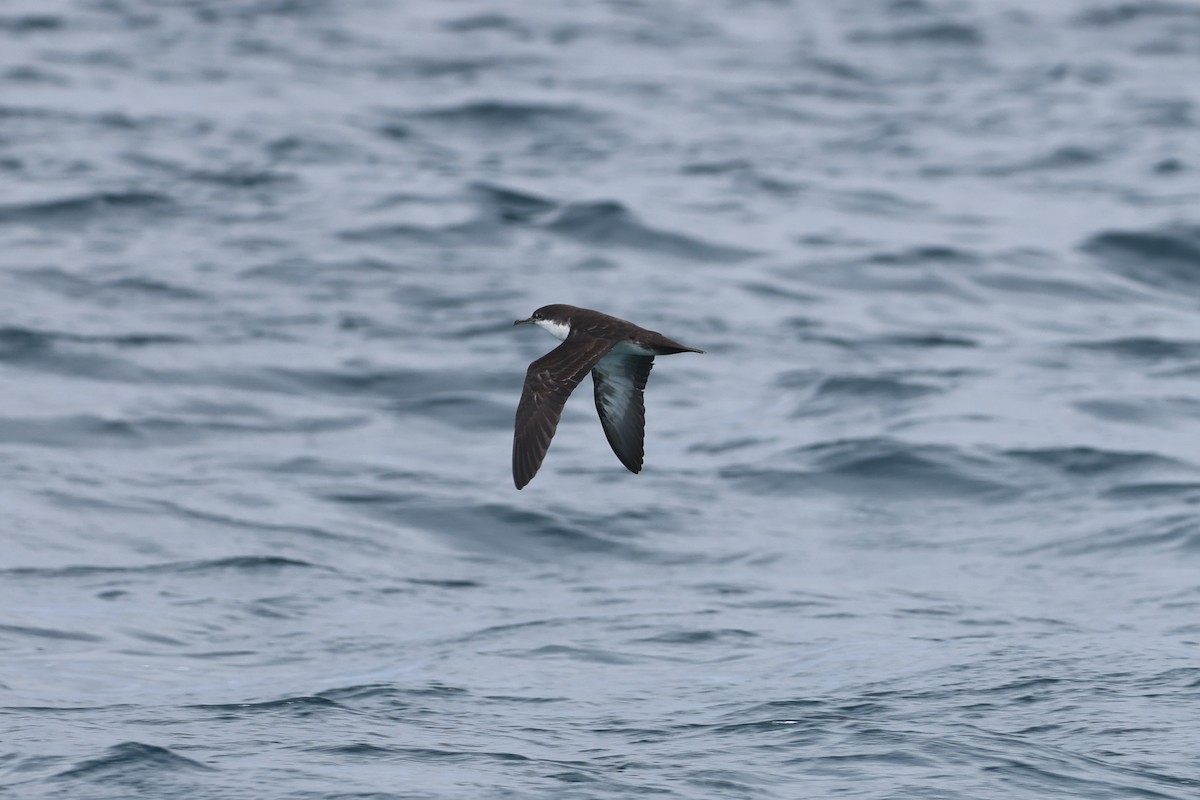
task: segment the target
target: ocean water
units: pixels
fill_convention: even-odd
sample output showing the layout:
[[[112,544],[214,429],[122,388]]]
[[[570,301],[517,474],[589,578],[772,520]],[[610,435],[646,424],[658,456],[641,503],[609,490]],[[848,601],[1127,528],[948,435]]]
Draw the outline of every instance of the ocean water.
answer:
[[[776,0],[537,2],[335,0],[6,0],[0,11],[0,795],[13,798],[371,798],[1198,798],[1200,784],[1200,5],[1182,0]],[[609,452],[585,384],[569,404],[541,474],[521,493],[510,481],[511,424],[526,365],[556,343],[511,321],[554,301],[602,309],[709,352],[660,358],[649,383],[646,469],[635,477]]]

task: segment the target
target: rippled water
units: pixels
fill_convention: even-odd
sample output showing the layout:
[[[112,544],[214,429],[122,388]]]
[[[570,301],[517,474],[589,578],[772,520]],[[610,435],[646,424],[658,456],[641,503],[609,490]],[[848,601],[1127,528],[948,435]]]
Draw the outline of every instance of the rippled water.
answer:
[[[835,2],[386,2],[382,0],[10,0],[0,9],[0,791],[24,798],[378,798],[581,797],[1193,798],[1200,792],[1200,11],[1190,2],[839,0]],[[586,387],[571,401],[542,473],[520,494],[509,478],[511,423],[526,364],[555,342],[510,322],[551,301],[602,308],[709,352],[661,360],[650,381],[646,470],[634,477],[609,453]]]

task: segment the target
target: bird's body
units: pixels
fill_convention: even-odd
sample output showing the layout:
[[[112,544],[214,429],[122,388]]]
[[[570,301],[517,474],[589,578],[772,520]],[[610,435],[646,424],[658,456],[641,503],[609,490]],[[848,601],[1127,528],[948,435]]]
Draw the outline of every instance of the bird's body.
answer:
[[[513,324],[536,324],[563,342],[557,348],[529,365],[516,417],[513,452],[513,475],[516,488],[524,488],[540,468],[568,397],[589,371],[593,377],[596,406],[607,438],[619,460],[634,474],[640,471],[644,455],[644,411],[643,392],[656,355],[704,351],[682,345],[657,332],[644,329],[631,322],[595,311],[567,305],[548,305],[537,310],[530,318]]]

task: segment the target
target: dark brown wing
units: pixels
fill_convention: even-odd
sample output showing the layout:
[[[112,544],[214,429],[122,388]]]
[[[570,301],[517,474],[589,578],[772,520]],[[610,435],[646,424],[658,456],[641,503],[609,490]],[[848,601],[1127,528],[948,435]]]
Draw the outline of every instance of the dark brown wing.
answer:
[[[513,449],[513,478],[517,489],[523,488],[535,476],[543,461],[561,416],[566,400],[588,372],[613,348],[615,341],[594,338],[585,334],[571,333],[563,343],[549,353],[531,363],[527,371],[523,391],[516,415]]]
[[[600,360],[592,370],[596,405],[605,434],[614,452],[625,467],[635,473],[640,472],[644,455],[644,389],[653,364],[654,356],[609,353]]]

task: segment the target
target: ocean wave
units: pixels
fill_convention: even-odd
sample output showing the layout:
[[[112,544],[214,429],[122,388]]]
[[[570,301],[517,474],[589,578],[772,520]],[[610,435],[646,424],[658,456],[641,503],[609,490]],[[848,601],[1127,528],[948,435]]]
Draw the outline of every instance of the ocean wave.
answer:
[[[290,184],[297,180],[297,176],[291,173],[268,169],[245,166],[236,166],[219,169],[190,165],[172,160],[137,154],[129,157],[131,163],[150,168],[187,181],[224,187],[234,189],[249,189]]]
[[[921,45],[975,47],[984,44],[985,38],[981,30],[977,27],[968,23],[942,21],[908,26],[898,26],[888,30],[872,31],[856,31],[849,34],[852,41],[866,43],[882,43],[906,45]]]
[[[623,204],[613,201],[560,202],[500,186],[477,184],[476,191],[491,212],[507,224],[534,227],[587,244],[621,247],[700,262],[732,263],[749,259],[759,253],[752,250],[709,242],[684,234],[656,229],[643,223]]]
[[[62,30],[66,26],[63,17],[53,14],[42,14],[30,13],[28,14],[4,15],[0,16],[0,31],[13,34],[24,35]]]
[[[368,421],[364,416],[349,416],[277,420],[255,423],[217,418],[201,419],[179,416],[141,416],[134,418],[105,417],[93,414],[75,414],[44,417],[0,417],[0,443],[59,448],[130,448],[179,446],[215,436],[230,435],[304,433],[345,430],[363,425]]]
[[[1064,476],[1078,478],[1142,476],[1196,470],[1194,466],[1153,452],[1108,450],[1089,447],[1049,447],[1045,448],[1008,450],[1003,453],[1016,460],[1050,468]]]
[[[809,394],[796,407],[793,416],[800,417],[838,413],[866,407],[889,413],[901,413],[917,400],[948,391],[946,381],[936,375],[905,371],[889,374],[839,374],[829,375],[812,370],[785,373],[776,379],[777,384],[790,390],[805,389]]]
[[[48,579],[53,580],[143,574],[203,574],[233,570],[240,571],[273,573],[282,569],[299,568],[330,569],[301,560],[276,556],[233,556],[217,559],[160,563],[135,566],[98,566],[82,565],[52,568],[16,568],[0,569],[0,575],[10,579]]]
[[[355,510],[375,518],[426,531],[443,543],[467,552],[485,553],[493,557],[541,562],[572,555],[602,555],[642,562],[678,562],[693,557],[687,554],[657,552],[644,538],[647,521],[639,516],[615,515],[600,519],[567,510],[529,509],[515,505],[492,503],[437,503],[417,495],[388,492],[359,493],[346,497],[331,494],[330,499],[351,504]]]
[[[1073,342],[1072,346],[1080,349],[1109,354],[1121,359],[1137,362],[1155,364],[1163,362],[1200,360],[1200,340],[1183,339],[1149,336],[1132,336],[1128,337],[1110,338]]]
[[[1081,246],[1084,251],[1100,259],[1107,268],[1135,281],[1160,288],[1182,291],[1195,294],[1200,287],[1200,226],[1176,225],[1149,230],[1105,231],[1091,237]]]
[[[410,112],[404,115],[413,119],[451,124],[455,126],[475,128],[488,135],[503,134],[506,130],[530,128],[542,131],[548,125],[566,124],[579,125],[593,125],[604,118],[602,114],[592,109],[577,105],[558,105],[550,103],[530,102],[523,103],[504,100],[477,100],[449,106]]]
[[[1146,20],[1156,19],[1169,21],[1188,20],[1200,21],[1200,9],[1191,5],[1161,0],[1143,0],[1136,3],[1118,3],[1089,9],[1078,14],[1075,18],[1076,23],[1087,26],[1106,27],[1126,25]]]
[[[52,199],[0,205],[0,225],[18,223],[36,225],[82,225],[106,220],[120,216],[136,216],[151,213],[157,214],[177,208],[174,200],[168,196],[160,193],[132,190],[85,193]]]
[[[11,274],[24,283],[61,296],[101,305],[116,303],[134,303],[150,301],[164,301],[185,302],[211,300],[211,295],[200,289],[142,275],[131,275],[109,278],[92,277],[52,267],[15,270]]]
[[[819,443],[793,449],[761,463],[742,464],[721,469],[721,475],[753,493],[832,492],[863,496],[892,501],[940,498],[964,503],[1008,501],[1027,493],[1094,491],[1107,492],[1152,480],[1185,479],[1199,471],[1193,465],[1153,453],[1113,451],[1082,447],[1020,449],[968,448],[905,442],[888,438],[862,438]]]
[[[214,768],[180,755],[165,747],[137,742],[125,742],[108,748],[102,756],[86,760],[56,774],[52,779],[60,781],[83,779],[90,784],[125,783],[137,782],[153,775],[176,775],[180,773],[211,772]]]
[[[1192,422],[1200,421],[1200,399],[1188,396],[1171,397],[1101,397],[1078,400],[1072,404],[1076,409],[1099,419],[1120,423],[1172,428]]]
[[[541,231],[552,236],[596,247],[625,249],[704,263],[736,263],[760,255],[757,251],[708,241],[696,237],[652,227],[642,222],[623,204],[613,201],[562,202],[500,186],[476,184],[472,191],[479,213],[471,219],[444,225],[426,225],[410,223],[387,223],[342,231],[340,235],[348,241],[384,242],[398,240],[441,247],[477,247],[503,244],[513,228]]]
[[[221,704],[197,704],[189,707],[200,710],[224,712],[231,717],[244,717],[264,715],[291,717],[308,717],[342,709],[343,705],[327,696],[311,695],[285,697],[267,701]]]
[[[914,444],[887,438],[863,438],[820,443],[793,449],[771,460],[780,466],[744,465],[722,469],[721,477],[732,480],[748,491],[765,494],[820,491],[857,495],[891,501],[919,500],[933,498],[956,499],[963,502],[983,502],[1010,499],[1019,494],[1021,487],[1011,469],[993,456],[944,445]]]
[[[1131,523],[1109,527],[1078,537],[1037,547],[1037,552],[1050,551],[1062,556],[1076,557],[1097,554],[1112,555],[1158,552],[1175,552],[1187,554],[1200,554],[1200,518],[1192,513],[1164,515],[1149,519],[1140,519]]]
[[[103,641],[103,637],[79,631],[75,631],[19,625],[0,624],[0,633],[10,637],[30,637],[38,639],[45,639],[95,643]]]

